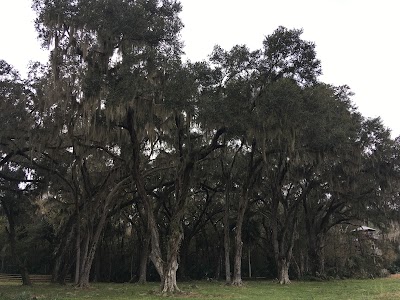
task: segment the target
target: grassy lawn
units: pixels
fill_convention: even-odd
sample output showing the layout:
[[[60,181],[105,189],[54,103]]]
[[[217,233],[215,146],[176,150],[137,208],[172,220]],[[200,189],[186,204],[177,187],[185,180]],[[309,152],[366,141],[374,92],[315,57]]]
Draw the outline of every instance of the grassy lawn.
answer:
[[[269,281],[247,282],[241,288],[225,286],[222,282],[201,282],[179,283],[180,288],[184,290],[184,294],[171,296],[168,298],[177,299],[260,299],[333,299],[400,299],[400,279],[390,278],[386,279],[364,280],[350,280],[319,282],[294,282],[290,285],[282,286]],[[64,300],[79,299],[114,300],[141,299],[145,300],[152,299],[162,299],[166,298],[157,293],[158,289],[158,283],[150,283],[145,285],[129,284],[93,284],[91,288],[82,290],[69,286],[64,286],[44,284],[37,284],[32,287],[25,287],[15,284],[0,283],[0,300]]]

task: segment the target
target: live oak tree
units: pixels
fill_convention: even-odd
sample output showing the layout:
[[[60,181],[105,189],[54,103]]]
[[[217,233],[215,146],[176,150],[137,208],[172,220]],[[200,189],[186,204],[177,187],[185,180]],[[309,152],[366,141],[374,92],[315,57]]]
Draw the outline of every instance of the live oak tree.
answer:
[[[293,146],[296,141],[296,132],[300,125],[298,115],[303,109],[301,105],[301,97],[302,89],[311,86],[317,82],[317,78],[320,73],[320,63],[316,57],[313,43],[305,41],[300,38],[302,30],[289,30],[280,26],[276,31],[264,40],[264,50],[251,52],[244,46],[237,46],[228,52],[216,47],[211,57],[211,61],[214,65],[214,73],[219,80],[215,87],[214,95],[220,95],[220,100],[215,101],[219,107],[230,107],[223,113],[219,114],[224,117],[221,122],[225,122],[234,134],[241,134],[236,138],[246,141],[249,155],[248,166],[245,178],[243,182],[236,225],[234,275],[233,284],[241,286],[242,228],[244,215],[256,180],[260,175],[263,160],[264,167],[268,169],[276,163],[267,161],[269,153],[281,153],[282,172],[286,172],[285,160],[290,159]],[[278,254],[278,248],[276,248],[277,261],[282,254]],[[271,145],[269,141],[278,141]],[[279,203],[278,197],[274,202]]]
[[[389,223],[387,217],[384,221],[380,219],[384,214],[388,217],[393,206],[393,197],[389,203],[385,201],[385,193],[393,195],[390,182],[397,181],[395,157],[394,152],[396,152],[393,142],[390,138],[388,130],[383,127],[379,119],[364,119],[354,111],[351,119],[345,118],[335,124],[342,124],[336,127],[336,137],[341,137],[341,143],[337,139],[333,139],[335,147],[333,152],[324,154],[318,171],[323,184],[310,195],[303,203],[306,232],[308,238],[309,272],[315,276],[326,276],[324,250],[331,242],[325,239],[329,231],[341,224],[363,224],[367,220],[385,232]],[[343,88],[337,90],[341,106],[346,105],[346,101],[340,94],[344,95]],[[345,112],[343,113],[336,116],[351,116]],[[377,147],[380,154],[375,157]]]
[[[0,117],[2,130],[0,137],[0,153],[1,157],[0,164],[0,208],[6,217],[7,221],[6,231],[13,258],[21,274],[24,285],[31,285],[27,264],[26,251],[21,250],[28,244],[21,243],[21,235],[28,235],[26,228],[29,226],[31,218],[35,215],[35,209],[32,201],[36,195],[40,179],[32,166],[31,161],[34,157],[31,153],[34,136],[33,131],[36,126],[35,121],[35,113],[32,103],[32,91],[29,89],[28,84],[21,79],[17,71],[4,60],[0,60]]]
[[[155,64],[162,49],[168,54],[169,47],[174,54],[173,49],[177,43],[173,33],[180,29],[180,22],[174,16],[179,10],[179,5],[172,2],[159,5],[158,1],[151,2],[143,1],[139,2],[109,1],[93,3],[66,1],[53,4],[46,1],[35,1],[34,6],[38,13],[37,30],[45,45],[54,45],[51,56],[51,71],[52,79],[49,83],[48,92],[45,96],[49,106],[54,105],[58,108],[67,109],[80,126],[81,134],[79,138],[85,141],[84,146],[95,147],[100,144],[104,151],[107,147],[124,150],[123,144],[115,145],[115,140],[122,142],[128,140],[126,134],[121,136],[121,129],[136,125],[144,119],[144,115],[149,112],[147,104],[151,104],[154,97],[152,89],[157,72],[161,72]],[[140,102],[144,111],[134,111],[141,116],[132,120],[132,113]],[[128,84],[131,89],[126,89],[122,96],[123,84]],[[142,123],[136,130],[146,130]],[[87,285],[88,276],[82,285]],[[121,82],[122,75],[128,75]],[[68,122],[65,130],[69,131]],[[116,60],[111,62],[112,57]]]
[[[232,150],[235,154],[225,174],[225,212],[224,237],[226,282],[238,286],[242,285],[241,264],[243,243],[242,238],[242,230],[244,217],[253,188],[261,166],[260,158],[257,154],[256,147],[257,142],[254,136],[254,131],[251,127],[252,123],[252,111],[257,92],[254,84],[257,64],[259,57],[259,51],[251,52],[247,47],[237,45],[227,52],[217,45],[210,57],[210,64],[208,88],[204,92],[206,104],[207,115],[211,116],[208,121],[214,124],[220,124],[228,128],[227,138],[233,147],[237,146],[236,150]],[[232,181],[232,169],[235,165],[237,156],[244,157],[244,171],[240,177],[240,186],[241,192],[237,202],[238,210],[236,214],[233,274],[232,283],[230,276],[230,269],[229,254],[230,250],[229,233],[229,211]]]
[[[106,138],[120,129],[121,133],[120,142],[129,144],[118,146],[124,151],[128,148],[131,153],[130,162],[130,172],[146,210],[152,239],[152,247],[151,258],[162,280],[162,292],[172,292],[177,289],[176,281],[177,259],[179,246],[182,239],[181,226],[188,191],[190,187],[190,177],[195,163],[219,147],[217,140],[224,130],[218,130],[208,145],[192,149],[190,144],[192,120],[192,112],[183,110],[178,101],[190,102],[192,94],[170,89],[186,83],[180,80],[185,74],[184,69],[180,70],[180,45],[177,34],[182,26],[176,14],[180,11],[180,5],[174,1],[125,1],[97,3],[76,2],[68,1],[53,6],[45,1],[35,1],[34,6],[38,12],[37,29],[46,45],[54,44],[51,57],[51,62],[55,93],[65,105],[75,107],[85,123],[86,139],[95,139],[103,134]],[[175,205],[170,224],[171,230],[167,247],[167,259],[163,260],[160,248],[159,236],[153,212],[152,199],[148,196],[145,185],[146,176],[145,172],[151,157],[142,155],[141,150],[143,146],[152,145],[156,136],[166,130],[175,130],[175,142],[160,145],[174,147],[178,155],[175,180]],[[174,107],[168,107],[168,100],[174,98]],[[103,120],[107,126],[99,126]]]
[[[256,128],[258,134],[259,145],[270,187],[271,213],[271,227],[275,258],[278,270],[278,279],[280,283],[289,283],[288,269],[291,260],[299,210],[299,202],[307,195],[314,185],[304,184],[304,180],[311,176],[307,163],[307,150],[302,147],[302,136],[307,129],[305,114],[307,106],[304,100],[304,90],[311,87],[317,83],[317,79],[321,72],[320,61],[316,58],[315,47],[313,43],[301,39],[302,30],[289,30],[280,26],[274,33],[266,37],[259,70],[259,97],[255,104],[255,110],[259,124]]]
[[[349,176],[355,175],[359,170],[360,166],[356,163],[360,157],[360,151],[357,137],[361,124],[360,116],[353,107],[349,98],[351,94],[347,87],[335,87],[321,84],[307,91],[307,99],[310,109],[307,115],[308,123],[308,132],[305,136],[304,145],[315,155],[314,174],[313,179],[316,185],[309,195],[302,199],[303,212],[308,244],[308,255],[311,272],[314,276],[324,276],[324,261],[323,250],[325,246],[325,237],[328,231],[335,225],[349,220],[345,212],[350,209],[345,204],[352,200],[350,194],[346,200],[337,193]]]
[[[18,187],[18,181],[13,181],[5,184],[3,183],[1,187],[0,207],[5,216],[7,221],[6,230],[8,241],[10,247],[13,260],[17,266],[22,278],[23,285],[31,285],[28,268],[28,258],[27,243],[22,240],[28,238],[29,233],[26,227],[31,223],[32,213],[28,210],[34,210],[29,198],[29,196],[26,191]],[[12,171],[6,167],[2,168],[3,173],[11,175],[9,176],[24,178],[24,175],[22,169],[18,172]]]
[[[141,271],[140,280],[145,281],[148,255],[154,266],[148,275],[159,274],[163,294],[178,291],[177,276],[204,277],[218,276],[224,258],[226,283],[242,284],[243,249],[274,262],[267,265],[271,273],[276,266],[279,283],[289,283],[289,265],[301,255],[308,256],[309,270],[315,275],[324,273],[324,247],[330,242],[325,239],[333,226],[351,220],[369,219],[384,229],[384,216],[394,216],[398,206],[398,141],[394,142],[378,120],[364,120],[351,103],[347,87],[334,87],[317,81],[321,71],[313,43],[302,39],[302,30],[279,27],[264,39],[262,50],[251,51],[245,46],[236,46],[228,51],[216,46],[208,61],[193,63],[181,61],[182,49],[178,34],[182,26],[178,16],[182,6],[176,1],[141,0],[61,1],[35,0],[33,6],[37,13],[36,28],[43,45],[50,48],[51,54],[48,65],[35,65],[28,81],[22,81],[5,62],[1,62],[1,105],[0,176],[2,187],[2,212],[14,217],[19,215],[9,207],[19,208],[31,217],[36,215],[27,203],[36,203],[50,233],[48,250],[55,280],[63,281],[67,274],[75,274],[76,285],[87,286],[90,279],[133,279],[136,262]],[[107,263],[121,270],[119,274],[104,268]],[[267,243],[268,252],[258,246]],[[266,232],[259,232],[261,221]]]

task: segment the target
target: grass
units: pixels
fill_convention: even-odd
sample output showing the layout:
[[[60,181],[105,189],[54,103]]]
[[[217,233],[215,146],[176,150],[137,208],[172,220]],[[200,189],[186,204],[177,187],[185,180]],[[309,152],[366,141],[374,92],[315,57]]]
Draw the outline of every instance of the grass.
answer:
[[[221,282],[191,282],[178,284],[185,293],[168,297],[172,299],[194,299],[198,300],[207,299],[228,300],[247,299],[305,299],[309,300],[314,299],[400,299],[400,279],[393,278],[366,280],[340,280],[321,282],[294,282],[290,285],[282,286],[270,281],[257,281],[247,282],[241,288],[226,286]],[[127,300],[137,299],[141,300],[164,299],[166,298],[158,294],[158,283],[149,283],[145,285],[129,284],[110,284],[102,283],[94,284],[88,289],[77,289],[71,286],[65,286],[45,284],[37,284],[32,287],[24,287],[17,284],[0,283],[0,300],[71,300],[76,299],[89,300],[93,299],[100,300]]]

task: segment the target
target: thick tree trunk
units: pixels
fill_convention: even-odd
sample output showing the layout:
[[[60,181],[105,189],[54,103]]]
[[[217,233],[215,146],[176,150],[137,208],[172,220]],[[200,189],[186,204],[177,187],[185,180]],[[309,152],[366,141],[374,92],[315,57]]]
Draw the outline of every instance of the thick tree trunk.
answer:
[[[235,247],[234,266],[234,274],[233,276],[232,285],[238,286],[242,286],[241,267],[242,255],[243,241],[242,243],[241,233],[236,233],[235,240]]]
[[[178,214],[175,218],[171,220],[169,237],[167,243],[167,253],[166,262],[164,265],[164,270],[162,279],[161,284],[161,292],[164,294],[168,294],[177,292],[181,292],[177,285],[176,278],[178,267],[178,257],[179,253],[180,245],[183,239],[183,231],[180,214]]]
[[[79,270],[78,276],[77,280],[75,277],[75,284],[81,287],[88,287],[89,285],[89,278],[87,278],[87,284],[82,284],[82,280],[86,280],[81,278],[82,277],[85,271],[88,262],[89,248],[90,240],[93,238],[90,231],[86,229],[86,234],[83,239],[83,241],[76,245],[77,249],[77,262],[78,268],[76,265],[76,269],[75,271]],[[78,249],[79,251],[79,262],[78,259]],[[84,244],[82,248],[82,243]],[[79,234],[80,238],[81,234]]]
[[[290,283],[289,272],[290,262],[292,258],[292,253],[294,241],[294,234],[291,234],[291,237],[280,237],[280,240],[275,240],[274,243],[275,260],[278,268],[278,280],[280,284],[286,284]],[[295,228],[291,229],[295,231]]]
[[[288,223],[286,228],[281,228],[280,231],[278,227],[277,212],[272,216],[272,233],[273,241],[274,253],[276,264],[278,268],[278,280],[280,284],[286,284],[290,283],[289,274],[289,269],[295,238],[295,232],[296,230],[295,221],[290,227]]]
[[[145,237],[143,241],[142,250],[140,254],[139,279],[137,283],[144,284],[147,282],[147,269],[149,254],[150,238],[149,234],[150,235],[149,231],[147,231],[147,236]]]
[[[167,240],[167,245],[166,262],[163,261],[160,245],[159,234],[151,200],[148,196],[145,187],[144,177],[140,169],[140,144],[135,126],[136,121],[134,109],[128,109],[127,116],[127,128],[129,132],[132,145],[132,176],[136,183],[137,191],[143,202],[147,214],[148,224],[151,234],[151,252],[150,257],[161,279],[161,293],[171,293],[179,291],[176,281],[176,275],[178,267],[178,256],[179,250],[183,237],[182,221],[187,204],[187,198],[190,187],[191,177],[194,165],[198,161],[203,159],[213,151],[221,147],[218,142],[219,137],[226,131],[226,128],[222,128],[217,131],[208,147],[203,147],[197,150],[189,149],[185,154],[184,147],[184,132],[187,128],[178,113],[175,117],[175,121],[178,131],[176,145],[179,150],[179,165],[176,170],[175,187],[175,193],[171,212],[170,231]]]
[[[162,279],[161,286],[161,293],[164,294],[169,294],[173,293],[181,291],[180,290],[177,285],[176,276],[178,268],[177,255],[171,255],[167,264],[164,270],[164,275]]]
[[[308,239],[308,254],[310,271],[312,275],[317,277],[324,276],[324,256],[323,252],[324,244],[324,235],[323,231],[319,230],[319,229],[312,217],[307,215],[309,210],[305,199],[303,202],[304,204],[306,224],[306,228]]]
[[[317,237],[311,237],[311,233],[309,236],[309,257],[311,272],[313,276],[319,277],[324,276],[325,271],[324,268],[325,263],[324,256],[324,250],[323,252],[324,244],[324,238],[323,238],[320,233]]]
[[[53,268],[51,272],[52,272],[52,277],[51,282],[54,283],[58,282],[59,274],[63,257],[63,256],[59,255],[61,256],[57,256],[54,263]]]
[[[311,234],[309,234],[309,249],[308,247],[309,263],[310,271],[312,275],[318,277],[321,275],[320,272],[320,253],[317,241],[316,242],[316,237]]]
[[[286,258],[282,258],[279,260],[278,267],[278,280],[280,284],[289,284],[290,282],[289,275],[289,271],[290,263]]]
[[[319,261],[319,272],[321,276],[325,276],[325,259],[324,246],[323,244],[321,250],[320,248],[319,258],[318,263]]]
[[[140,254],[139,259],[139,275],[138,284],[145,284],[147,281],[147,270],[149,258],[150,249],[151,235],[151,231],[147,219],[146,211],[144,207],[138,203],[138,209],[140,220],[141,220],[139,229],[138,230],[139,238],[141,242],[138,249]],[[131,280],[133,280],[133,275],[131,275]]]
[[[167,248],[166,261],[163,260],[161,252],[159,234],[152,203],[146,192],[143,179],[140,175],[138,167],[133,169],[133,178],[135,179],[138,192],[142,199],[147,215],[148,227],[150,231],[151,241],[151,247],[150,258],[154,265],[161,279],[161,292],[164,294],[168,294],[180,291],[177,285],[176,278],[178,267],[178,257],[180,245],[183,238],[183,231],[181,227],[181,221],[183,214],[183,209],[185,206],[185,202],[181,203],[181,206],[177,208],[178,211],[174,213],[170,226],[170,232],[167,241]],[[181,196],[186,198],[186,195]]]
[[[22,279],[22,284],[24,285],[31,286],[32,284],[32,282],[31,282],[27,267],[23,264],[19,267]]]

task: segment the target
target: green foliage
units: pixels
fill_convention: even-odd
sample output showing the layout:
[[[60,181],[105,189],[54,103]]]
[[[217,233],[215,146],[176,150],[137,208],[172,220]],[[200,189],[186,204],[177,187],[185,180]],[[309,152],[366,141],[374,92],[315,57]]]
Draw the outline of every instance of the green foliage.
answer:
[[[292,79],[303,86],[311,85],[316,82],[317,78],[321,73],[320,61],[316,57],[315,47],[314,43],[300,39],[304,30],[294,29],[290,29],[280,26],[272,34],[267,36],[264,42],[265,70],[268,78],[273,81],[283,77]]]

